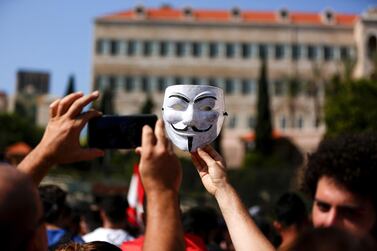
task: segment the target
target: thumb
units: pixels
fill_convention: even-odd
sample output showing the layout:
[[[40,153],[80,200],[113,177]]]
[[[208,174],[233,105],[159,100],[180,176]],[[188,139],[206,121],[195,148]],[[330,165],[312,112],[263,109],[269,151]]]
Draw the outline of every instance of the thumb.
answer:
[[[142,153],[142,147],[138,147],[135,149],[135,153],[138,155],[141,155]]]

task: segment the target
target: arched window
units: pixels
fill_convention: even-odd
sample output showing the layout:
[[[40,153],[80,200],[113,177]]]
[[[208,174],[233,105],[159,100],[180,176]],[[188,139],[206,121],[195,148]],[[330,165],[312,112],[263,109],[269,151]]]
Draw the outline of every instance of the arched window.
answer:
[[[375,55],[376,57],[377,49],[377,39],[375,35],[370,35],[372,36],[369,36],[367,43],[367,54],[369,59],[372,59]]]

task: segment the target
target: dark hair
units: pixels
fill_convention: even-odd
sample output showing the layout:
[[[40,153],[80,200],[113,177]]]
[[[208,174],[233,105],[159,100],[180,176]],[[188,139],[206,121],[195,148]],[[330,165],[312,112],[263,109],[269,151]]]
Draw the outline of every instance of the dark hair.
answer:
[[[95,230],[97,228],[101,226],[102,226],[102,222],[98,208],[97,210],[89,208],[86,208],[88,209],[82,211],[81,216],[81,220],[86,223],[89,232],[91,232]]]
[[[292,192],[288,192],[280,196],[274,207],[274,211],[276,220],[284,227],[288,227],[292,225],[296,225],[299,229],[300,228],[307,224],[308,218],[307,212],[305,204],[298,194]]]
[[[356,236],[344,230],[335,228],[316,228],[305,231],[297,238],[293,244],[289,249],[289,251],[325,251],[329,250],[334,251],[373,251],[377,248],[376,244],[372,238],[364,236],[362,237]]]
[[[114,245],[104,241],[92,241],[94,242],[85,243],[81,244],[72,242],[65,244],[62,245],[57,248],[56,251],[99,251],[97,250],[104,251],[118,251],[122,250],[118,247]]]
[[[127,201],[123,196],[119,195],[109,195],[111,196],[102,197],[100,200],[99,204],[100,210],[101,208],[112,223],[118,223],[124,220],[126,216],[126,210],[128,206],[128,202]]]
[[[377,189],[376,185],[377,173],[377,134],[373,133],[365,133],[361,134],[356,134],[344,135],[333,138],[326,139],[321,142],[316,152],[308,156],[308,163],[304,175],[303,189],[314,199],[318,182],[320,178],[325,176],[334,179],[340,185],[344,187],[351,192],[370,199],[376,210],[377,206]]]
[[[216,229],[219,225],[219,219],[216,210],[211,207],[193,207],[188,210],[182,214],[182,220],[183,228],[186,233],[192,233],[201,236],[207,244],[210,231]]]
[[[55,185],[43,185],[39,187],[39,192],[43,207],[45,221],[53,224],[57,222],[60,217],[64,214],[67,209],[66,201],[66,197],[67,193],[59,187]]]

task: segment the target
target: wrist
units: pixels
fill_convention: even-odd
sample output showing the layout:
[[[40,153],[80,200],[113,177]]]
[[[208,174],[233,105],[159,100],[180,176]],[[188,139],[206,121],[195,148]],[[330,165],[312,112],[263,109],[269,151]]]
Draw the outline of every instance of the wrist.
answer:
[[[145,193],[147,197],[147,198],[154,199],[158,199],[164,197],[172,197],[170,198],[178,197],[179,194],[178,191],[172,188],[158,188],[154,189],[145,189]]]
[[[45,152],[45,148],[41,145],[37,145],[33,151],[26,156],[17,167],[21,172],[25,173],[31,177],[36,185],[39,185],[41,181],[45,176],[48,172],[53,163]]]
[[[152,195],[164,193],[174,193],[178,194],[180,184],[177,180],[171,181],[163,181],[156,178],[154,174],[153,176],[141,173],[141,180],[144,187],[144,190],[146,194],[152,194]]]
[[[35,156],[35,158],[37,158],[42,166],[48,166],[50,167],[56,164],[56,162],[53,155],[49,150],[49,146],[44,145],[40,143],[41,144],[38,144],[34,150]]]
[[[147,211],[151,212],[150,214],[152,215],[157,214],[162,211],[163,212],[167,211],[165,210],[170,210],[171,205],[175,205],[176,208],[179,208],[179,193],[173,190],[159,190],[157,191],[153,191],[146,193],[147,209],[148,207]]]
[[[230,183],[226,181],[222,186],[220,186],[217,188],[215,194],[214,192],[214,197],[218,200],[222,198],[224,198],[231,193],[234,192],[234,188],[233,187]]]

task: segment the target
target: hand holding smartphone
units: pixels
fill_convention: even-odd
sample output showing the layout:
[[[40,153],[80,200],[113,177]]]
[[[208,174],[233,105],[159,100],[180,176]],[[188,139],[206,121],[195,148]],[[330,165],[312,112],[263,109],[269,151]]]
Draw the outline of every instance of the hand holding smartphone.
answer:
[[[90,148],[109,149],[132,149],[141,146],[141,141],[142,129],[144,125],[149,125],[154,130],[157,119],[156,115],[152,115],[139,114],[141,115],[115,116],[104,115],[104,116],[91,119],[88,123],[88,144]]]

